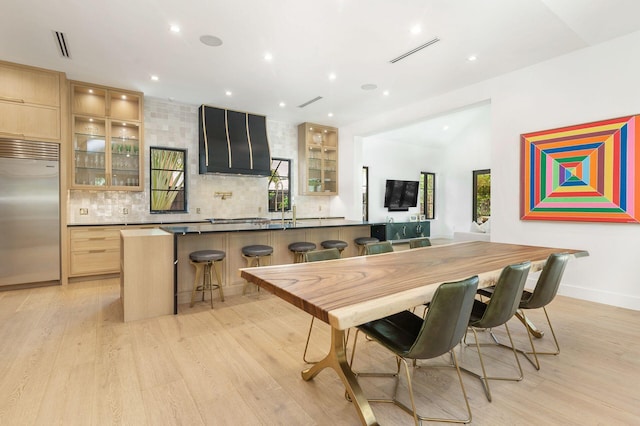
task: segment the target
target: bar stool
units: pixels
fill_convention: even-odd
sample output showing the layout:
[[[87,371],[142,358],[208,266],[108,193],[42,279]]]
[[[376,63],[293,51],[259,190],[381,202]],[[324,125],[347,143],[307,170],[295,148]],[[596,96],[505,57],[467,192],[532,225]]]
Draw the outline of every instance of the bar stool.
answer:
[[[295,242],[288,245],[288,249],[294,254],[294,263],[304,263],[304,257],[305,253],[311,250],[316,250],[316,244],[309,242]]]
[[[354,240],[355,243],[358,248],[358,254],[359,256],[364,255],[364,252],[366,244],[371,243],[379,242],[379,239],[374,237],[359,237]]]
[[[344,241],[340,240],[326,240],[321,242],[321,246],[325,249],[335,248],[339,250],[340,254],[342,254],[342,252],[348,245],[349,244]]]
[[[266,258],[271,256],[273,252],[273,248],[268,245],[251,245],[242,247],[242,255],[247,261],[247,267],[251,267],[255,266],[257,267],[262,266],[262,261]],[[243,288],[243,296],[246,292],[246,288],[249,283],[245,281],[245,284]],[[258,289],[259,292],[259,286]]]
[[[226,253],[220,250],[200,250],[189,254],[190,263],[194,266],[196,270],[194,283],[191,300],[190,307],[194,307],[196,292],[202,290],[202,301],[205,301],[205,291],[210,290],[211,307],[213,310],[213,289],[218,288],[221,301],[225,301],[223,292],[221,275],[218,264],[224,260]],[[212,283],[212,268],[215,272],[217,284]],[[198,284],[200,276],[202,276],[202,285]]]

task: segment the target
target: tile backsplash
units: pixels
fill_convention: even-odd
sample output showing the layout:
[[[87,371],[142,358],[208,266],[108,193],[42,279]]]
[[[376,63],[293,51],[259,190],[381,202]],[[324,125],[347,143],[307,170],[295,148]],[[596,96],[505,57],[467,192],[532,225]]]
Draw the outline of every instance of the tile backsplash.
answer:
[[[144,114],[145,118],[144,129],[145,160],[143,192],[70,190],[68,196],[68,223],[73,224],[143,223],[148,222],[161,223],[204,220],[211,217],[224,218],[247,217],[280,217],[277,213],[268,214],[267,193],[268,178],[262,177],[227,175],[200,175],[198,171],[198,106],[145,97]],[[150,146],[188,149],[187,179],[187,195],[188,213],[174,214],[151,214],[149,196],[149,150]],[[292,191],[299,218],[319,216],[318,212],[323,211],[322,216],[330,216],[330,197],[309,197],[297,195],[297,124],[267,120],[267,128],[272,156],[293,159]],[[214,192],[232,192],[232,196],[224,200],[214,196]],[[80,215],[81,209],[86,209],[87,215]]]

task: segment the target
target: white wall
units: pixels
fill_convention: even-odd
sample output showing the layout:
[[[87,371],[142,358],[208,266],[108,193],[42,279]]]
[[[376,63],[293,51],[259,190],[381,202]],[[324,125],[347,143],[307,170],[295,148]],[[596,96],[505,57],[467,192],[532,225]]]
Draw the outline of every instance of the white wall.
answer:
[[[362,149],[361,137],[402,125],[417,119],[491,99],[492,240],[497,241],[583,249],[589,250],[590,256],[572,261],[566,271],[560,293],[589,300],[640,310],[640,263],[637,255],[640,251],[640,224],[604,224],[596,223],[523,221],[519,220],[519,135],[527,132],[639,113],[640,109],[640,87],[637,83],[640,72],[640,56],[632,54],[640,44],[640,31],[630,35],[440,96],[417,103],[387,114],[362,121],[341,129],[341,150]],[[352,191],[344,191],[341,195],[344,206],[351,206]],[[344,214],[352,218],[357,211],[357,200]],[[343,166],[341,170],[342,176],[351,174],[351,179],[356,181],[355,170],[350,171]]]
[[[487,103],[474,107],[473,119],[465,123],[465,127],[450,128],[442,137],[447,137],[445,141],[436,140],[438,136],[430,136],[434,138],[418,146],[415,142],[409,143],[400,143],[376,135],[363,138],[363,164],[369,167],[369,213],[370,221],[385,221],[388,217],[396,221],[409,221],[409,215],[419,213],[419,207],[409,209],[409,212],[390,212],[383,206],[385,183],[386,179],[418,180],[421,172],[436,172],[436,219],[431,221],[431,237],[439,237],[452,238],[454,230],[469,232],[472,215],[472,170],[490,168],[491,141],[490,136],[490,105]]]

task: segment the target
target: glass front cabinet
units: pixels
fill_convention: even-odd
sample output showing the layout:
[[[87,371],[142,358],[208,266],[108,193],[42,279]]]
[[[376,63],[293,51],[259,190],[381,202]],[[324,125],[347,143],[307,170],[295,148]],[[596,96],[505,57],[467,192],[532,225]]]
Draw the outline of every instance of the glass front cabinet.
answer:
[[[299,150],[299,192],[303,195],[338,195],[338,128],[310,123],[303,123],[298,126]]]
[[[73,83],[71,87],[73,149],[72,158],[71,187],[77,189],[100,189],[142,191],[142,164],[144,148],[143,139],[142,93],[104,87],[83,83]]]

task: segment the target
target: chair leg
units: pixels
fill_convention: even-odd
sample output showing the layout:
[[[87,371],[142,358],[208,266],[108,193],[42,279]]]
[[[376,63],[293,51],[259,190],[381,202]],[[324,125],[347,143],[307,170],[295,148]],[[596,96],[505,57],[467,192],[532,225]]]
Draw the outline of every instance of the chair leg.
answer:
[[[319,361],[311,361],[306,359],[306,357],[310,340],[312,330],[314,322],[315,317],[312,316],[306,341],[306,342],[303,354],[303,361],[306,363],[316,363]]]
[[[400,368],[400,364],[398,360],[397,368],[395,373],[388,373],[366,372],[354,372],[357,376],[368,377],[395,377],[399,374]],[[361,330],[357,329],[354,336],[354,342],[351,356],[349,364],[353,371],[353,365],[356,349],[359,332]],[[370,340],[375,341],[375,339],[369,339]],[[369,337],[365,335],[367,338]]]
[[[517,350],[523,354],[528,361],[537,369],[535,370],[540,370],[540,365],[538,355],[558,355],[560,352],[559,344],[554,330],[551,324],[546,307],[543,307],[546,319],[554,341],[555,350],[551,352],[543,352],[537,351],[533,342],[532,333],[529,327],[526,327],[529,340],[531,348],[531,351]],[[520,310],[519,313],[526,322],[528,317],[524,314],[524,310]],[[533,355],[533,359],[531,359],[530,355]]]
[[[198,285],[198,284],[200,280],[200,276],[203,271],[202,265],[196,264],[198,263],[191,262],[194,266],[196,270],[195,273],[194,286],[193,284],[192,295],[190,305],[190,307],[193,307],[195,303],[195,298]]]
[[[480,379],[483,385],[488,401],[492,401],[492,398],[489,384],[489,380],[521,381],[523,378],[523,371],[517,355],[517,351],[514,347],[512,337],[507,323],[504,324],[511,346],[504,345],[498,342],[493,333],[490,333],[497,345],[509,348],[513,353],[519,373],[519,377],[488,376],[486,372],[484,361],[480,347],[483,346],[487,346],[487,344],[480,344],[476,330],[474,327],[470,327],[474,335],[475,343],[481,366],[482,374],[480,375],[463,367],[462,370]]]
[[[467,424],[471,422],[472,418],[472,414],[461,372],[454,349],[450,353],[452,357],[453,366],[455,367],[465,403],[467,414],[467,418],[462,419],[454,418],[439,418],[427,417],[417,413],[413,389],[412,380],[410,374],[409,365],[406,359],[397,356],[398,368],[398,372],[400,369],[400,362],[404,365],[411,405],[411,408],[397,399],[397,393],[399,385],[399,377],[396,378],[396,384],[394,390],[394,394],[392,399],[369,399],[370,402],[381,402],[392,403],[413,416],[415,425],[420,425],[424,421],[455,423]]]
[[[220,296],[221,301],[224,302],[224,295],[222,285],[222,281],[220,269],[219,270],[218,263],[220,262],[213,262],[213,267],[216,277],[217,282],[217,286]],[[213,295],[212,293],[212,297],[213,299]]]

